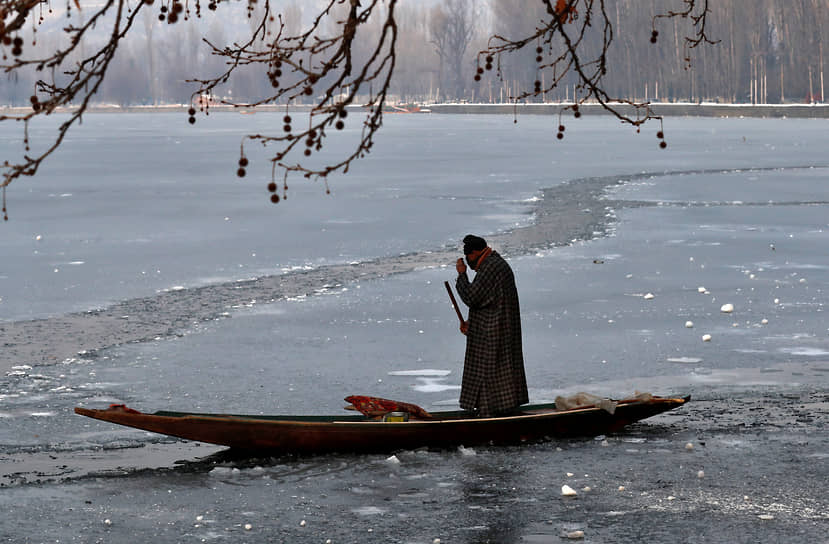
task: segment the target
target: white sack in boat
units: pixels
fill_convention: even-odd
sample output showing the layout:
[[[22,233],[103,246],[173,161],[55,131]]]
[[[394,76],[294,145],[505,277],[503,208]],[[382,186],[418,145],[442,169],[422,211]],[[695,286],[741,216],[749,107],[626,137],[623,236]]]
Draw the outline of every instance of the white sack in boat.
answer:
[[[570,396],[559,396],[555,398],[556,409],[560,411],[593,407],[598,407],[606,411],[611,414],[615,413],[618,402],[610,399],[601,397],[584,392],[580,392]],[[635,394],[624,399],[623,402],[649,402],[653,397],[651,393],[635,391]]]
[[[584,392],[580,392],[567,397],[559,396],[555,398],[556,410],[570,410],[574,409],[592,407],[596,406],[612,414],[616,411],[617,402]]]

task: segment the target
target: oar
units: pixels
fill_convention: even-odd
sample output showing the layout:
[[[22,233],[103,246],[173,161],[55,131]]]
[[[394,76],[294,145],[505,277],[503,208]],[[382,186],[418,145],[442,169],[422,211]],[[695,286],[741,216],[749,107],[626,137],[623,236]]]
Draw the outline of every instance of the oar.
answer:
[[[458,318],[461,324],[463,324],[464,320],[461,312],[452,290],[448,281],[445,281],[444,283],[452,303]]]

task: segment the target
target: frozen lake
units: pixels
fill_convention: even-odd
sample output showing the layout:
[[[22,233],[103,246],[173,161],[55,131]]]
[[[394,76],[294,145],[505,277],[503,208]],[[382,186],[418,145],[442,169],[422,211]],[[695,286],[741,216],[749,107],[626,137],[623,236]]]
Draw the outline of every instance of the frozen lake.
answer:
[[[158,291],[275,274],[298,267],[314,267],[454,246],[462,232],[500,232],[528,222],[541,190],[573,179],[653,173],[824,166],[826,120],[671,119],[666,128],[669,150],[660,151],[649,126],[639,135],[603,117],[568,121],[567,137],[559,143],[551,130],[551,117],[521,116],[517,125],[502,116],[387,116],[383,137],[370,157],[355,164],[350,175],[333,177],[328,198],[321,183],[290,179],[289,200],[282,205],[270,205],[265,187],[271,172],[262,149],[247,150],[251,163],[246,179],[235,178],[239,144],[244,133],[266,131],[279,123],[279,114],[215,114],[191,128],[179,113],[150,115],[90,114],[34,179],[24,179],[8,188],[10,218],[0,239],[0,320],[31,319],[96,308]],[[0,137],[3,149],[20,148],[18,127],[4,125]],[[33,147],[45,144],[50,126],[33,125],[29,132]],[[820,197],[782,192],[780,198]],[[750,194],[729,195],[729,199],[750,201]],[[691,186],[701,177],[685,177]],[[760,184],[734,189],[743,192]],[[708,193],[701,201],[717,197]]]
[[[164,543],[192,539],[265,542],[272,537],[306,542],[355,541],[370,528],[377,541],[556,542],[562,529],[581,528],[597,542],[618,540],[657,514],[643,493],[651,493],[677,535],[719,527],[733,541],[800,531],[804,542],[825,534],[827,499],[809,481],[825,481],[829,335],[824,314],[829,279],[829,169],[827,120],[668,119],[664,152],[647,128],[638,136],[605,117],[571,120],[564,141],[556,141],[551,118],[482,116],[389,116],[373,155],[331,180],[330,197],[319,183],[294,180],[286,203],[267,202],[267,161],[250,150],[251,167],[244,181],[233,176],[240,136],[274,126],[274,116],[215,114],[193,129],[181,115],[91,115],[38,177],[9,188],[9,220],[0,239],[0,331],[4,344],[0,383],[0,456],[6,464],[0,501],[18,523],[0,522],[2,537],[42,534],[37,541],[58,539],[68,517],[50,514],[80,495],[90,501],[75,524],[79,531],[118,542],[146,532]],[[337,413],[348,394],[370,394],[414,402],[433,410],[457,405],[464,344],[442,282],[453,279],[460,238],[469,232],[482,234],[507,255],[515,271],[522,305],[526,366],[532,402],[582,390],[615,397],[645,390],[658,394],[691,394],[701,402],[696,416],[671,415],[612,439],[609,450],[589,441],[463,453],[404,452],[399,467],[380,457],[347,457],[172,470],[171,455],[192,459],[216,449],[185,449],[177,441],[79,418],[70,409],[125,401],[131,408],[277,413]],[[722,415],[747,418],[768,404],[776,406],[767,417],[813,418],[801,425],[779,422],[761,438],[739,434]],[[761,501],[750,481],[765,472],[758,459],[778,459],[792,442],[803,446],[786,460],[792,479],[776,475]],[[556,493],[569,477],[601,492],[579,503],[588,514],[578,515]],[[620,486],[638,490],[626,504],[609,495]],[[722,478],[716,491],[696,476],[703,469]],[[756,456],[758,465],[733,467],[733,454]],[[96,471],[118,457],[120,475]],[[708,450],[685,451],[687,441],[709,443]],[[638,528],[640,538],[661,541],[659,534]],[[14,145],[13,134],[1,133],[2,146]],[[261,510],[264,503],[278,506],[279,516]],[[773,515],[769,523],[756,527],[758,515]],[[260,532],[244,533],[248,519]],[[306,518],[315,531],[298,529]]]

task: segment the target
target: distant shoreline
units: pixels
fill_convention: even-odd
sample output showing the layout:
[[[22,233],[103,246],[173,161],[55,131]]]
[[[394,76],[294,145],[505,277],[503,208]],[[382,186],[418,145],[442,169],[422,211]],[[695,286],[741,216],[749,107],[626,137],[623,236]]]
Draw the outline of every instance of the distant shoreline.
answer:
[[[664,103],[654,102],[649,105],[653,113],[658,116],[709,117],[805,118],[829,118],[829,104],[764,104],[760,105],[746,104],[692,103]],[[556,115],[573,103],[548,103],[544,104],[437,104],[428,106],[432,113],[475,114],[511,114]],[[600,104],[581,104],[578,109],[583,115],[610,115]],[[631,105],[619,104],[614,106],[623,114],[636,117],[636,111]],[[572,115],[572,111],[566,111],[565,115]]]
[[[729,104],[713,103],[653,102],[649,105],[655,115],[673,117],[724,117],[781,118],[811,118],[822,119],[829,118],[829,104]],[[444,114],[487,114],[556,115],[573,104],[569,102],[550,103],[500,104],[478,103],[444,103],[421,105],[419,114],[429,113]],[[88,108],[87,113],[185,113],[190,106],[183,104],[143,106],[94,105]],[[285,112],[285,105],[263,105],[254,107],[222,105],[212,105],[209,111],[220,112],[236,112],[242,114],[253,114],[261,112]],[[594,103],[586,103],[579,106],[580,112],[586,115],[610,115],[601,105]],[[0,115],[20,115],[32,111],[27,107],[0,106]],[[631,105],[619,104],[615,107],[625,115],[636,116],[636,111]],[[310,111],[311,105],[291,105],[289,109],[293,111]],[[73,111],[70,107],[58,113],[67,113]],[[359,105],[350,108],[359,109]],[[573,114],[566,110],[564,114]],[[395,114],[404,112],[390,112]]]

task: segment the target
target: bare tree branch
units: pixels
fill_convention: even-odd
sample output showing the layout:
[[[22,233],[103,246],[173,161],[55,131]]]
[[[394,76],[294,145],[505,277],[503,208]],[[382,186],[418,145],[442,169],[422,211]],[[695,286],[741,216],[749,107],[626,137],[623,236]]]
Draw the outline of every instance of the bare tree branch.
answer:
[[[297,31],[271,6],[271,0],[243,0],[242,5],[251,21],[246,39],[227,45],[204,40],[212,55],[224,61],[224,69],[212,77],[189,79],[196,89],[191,96],[190,123],[194,123],[199,112],[206,115],[214,103],[250,108],[268,104],[286,107],[281,134],[250,134],[241,141],[238,174],[244,177],[249,161],[244,151],[247,142],[276,147],[271,160],[270,198],[275,203],[286,197],[288,174],[324,179],[333,172],[347,172],[353,162],[369,153],[383,121],[383,112],[398,58],[397,0],[327,0],[305,27]],[[147,0],[108,0],[82,8],[79,0],[66,4],[68,23],[62,30],[64,43],[40,57],[25,50],[21,33],[31,28],[33,35],[50,7],[48,0],[0,0],[0,70],[12,77],[27,70],[46,75],[36,81],[29,111],[0,116],[0,121],[23,121],[25,153],[20,161],[3,158],[1,186],[4,190],[18,178],[35,175],[40,165],[60,146],[72,126],[80,121],[104,80],[115,54],[141,10],[158,9],[158,19],[170,25],[191,18],[191,7],[200,18],[205,2],[208,11],[235,10],[239,4],[225,0]],[[606,10],[606,0],[542,0],[544,15],[534,30],[518,37],[491,36],[486,49],[477,54],[477,82],[488,69],[502,76],[502,64],[509,55],[535,51],[537,79],[533,89],[515,93],[511,101],[543,97],[544,93],[575,80],[574,103],[563,108],[579,116],[579,105],[593,100],[623,122],[638,127],[649,120],[662,118],[653,114],[649,103],[609,95],[605,83],[614,37],[614,25]],[[688,20],[690,27],[685,42],[686,53],[701,44],[717,43],[708,36],[709,0],[681,0],[682,8],[653,16],[651,40],[656,42],[660,20]],[[470,42],[473,28],[466,0],[450,0],[446,17],[454,20],[453,35],[431,36],[443,60],[450,58],[448,48],[463,51]],[[269,94],[239,102],[225,98],[222,89],[236,73],[256,68],[270,83]],[[28,121],[66,109],[72,113],[59,127],[51,144],[38,153],[29,154]],[[363,114],[354,144],[341,156],[322,154],[329,135],[345,128],[353,113]],[[85,38],[103,27],[109,30],[103,44],[84,47]],[[307,103],[307,126],[290,116]],[[462,74],[462,65],[455,63],[451,69]],[[282,178],[281,196],[276,180]]]

